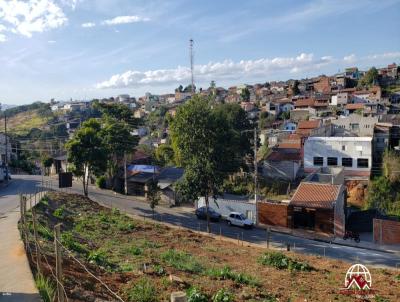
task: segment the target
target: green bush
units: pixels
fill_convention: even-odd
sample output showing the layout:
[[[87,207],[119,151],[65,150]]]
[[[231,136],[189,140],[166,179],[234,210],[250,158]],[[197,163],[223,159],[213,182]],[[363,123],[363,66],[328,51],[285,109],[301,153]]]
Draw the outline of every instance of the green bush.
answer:
[[[234,297],[232,293],[227,290],[223,288],[218,291],[218,292],[214,294],[212,298],[212,302],[232,302],[234,301]]]
[[[135,246],[131,248],[130,249],[130,253],[136,256],[142,255],[143,252],[141,248]]]
[[[42,298],[44,302],[53,302],[55,297],[55,285],[47,278],[41,274],[39,274],[35,276],[35,283],[40,295]]]
[[[61,236],[61,242],[69,249],[77,252],[78,253],[87,255],[88,253],[88,251],[86,247],[78,242],[74,240],[73,236],[71,232],[63,232]]]
[[[106,178],[105,176],[101,176],[96,179],[96,183],[97,187],[101,189],[105,189],[106,187]]]
[[[186,291],[187,297],[187,302],[207,302],[208,300],[207,296],[200,291],[200,290],[195,287],[191,287]]]
[[[228,266],[224,266],[223,268],[214,268],[207,271],[208,276],[224,280],[231,280],[235,282],[235,283],[248,285],[255,286],[259,286],[259,282],[253,277],[243,273],[237,273],[231,270],[232,269]]]
[[[149,279],[145,278],[141,278],[133,287],[127,291],[127,293],[129,301],[136,302],[158,302],[156,289],[155,287]]]
[[[91,251],[87,257],[87,260],[92,263],[94,263],[98,265],[106,267],[109,266],[105,252],[100,250],[94,250],[96,251]]]
[[[277,269],[287,269],[291,271],[310,271],[314,268],[307,263],[305,262],[300,262],[293,259],[280,252],[266,252],[259,258],[259,262],[263,265],[266,265],[271,266]]]
[[[194,273],[199,273],[203,271],[203,268],[201,264],[191,255],[190,254],[183,251],[179,251],[172,249],[169,250],[161,254],[161,259],[169,265],[179,270]]]
[[[58,217],[56,218],[63,219],[64,217],[65,207],[63,204],[62,206],[58,208],[53,212],[53,216]]]

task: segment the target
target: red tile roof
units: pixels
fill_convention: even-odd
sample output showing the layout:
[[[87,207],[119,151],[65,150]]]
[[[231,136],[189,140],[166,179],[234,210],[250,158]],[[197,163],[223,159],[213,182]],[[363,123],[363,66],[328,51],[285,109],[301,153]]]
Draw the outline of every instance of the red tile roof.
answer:
[[[294,141],[283,141],[283,142],[278,144],[277,148],[280,149],[301,149],[301,142],[300,140],[296,141],[298,140]]]
[[[364,109],[364,104],[362,103],[355,103],[351,104],[346,104],[345,108],[348,110],[351,110]]]
[[[306,98],[308,99],[300,99],[295,102],[295,107],[299,107],[312,106],[314,105],[315,100],[310,98]]]
[[[304,207],[326,209],[333,209],[334,205],[333,203],[337,200],[341,189],[341,185],[335,185],[318,183],[314,183],[302,182],[297,189],[290,202],[290,205],[300,207]]]
[[[319,121],[321,120],[311,120],[307,121],[299,121],[297,129],[314,129],[319,127],[321,122]]]

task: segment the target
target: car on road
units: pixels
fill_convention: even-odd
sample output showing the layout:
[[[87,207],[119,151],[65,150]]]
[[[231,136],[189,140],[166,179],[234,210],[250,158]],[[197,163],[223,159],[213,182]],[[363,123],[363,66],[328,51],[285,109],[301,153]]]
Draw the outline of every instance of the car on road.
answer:
[[[236,212],[232,212],[228,215],[227,220],[228,225],[233,225],[246,228],[253,228],[254,226],[254,225],[253,221],[247,218],[244,214]]]
[[[196,215],[198,219],[207,219],[206,208],[206,206],[202,206],[204,207],[200,207],[195,210],[195,215]],[[210,220],[213,221],[219,221],[221,218],[221,214],[217,212],[213,209],[209,207],[208,208],[208,212],[210,216]]]

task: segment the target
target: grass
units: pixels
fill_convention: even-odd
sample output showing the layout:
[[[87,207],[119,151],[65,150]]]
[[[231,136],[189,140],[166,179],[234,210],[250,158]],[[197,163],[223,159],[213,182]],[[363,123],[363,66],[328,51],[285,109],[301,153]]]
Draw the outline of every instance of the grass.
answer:
[[[47,278],[41,274],[37,274],[35,277],[35,283],[40,295],[42,298],[44,302],[53,302],[54,300],[56,291],[54,283]]]
[[[130,302],[156,302],[158,301],[156,289],[151,280],[147,278],[142,278],[131,288],[129,288],[126,292]]]
[[[208,302],[208,297],[197,288],[195,287],[191,287],[186,291],[187,297],[187,302]]]
[[[308,272],[314,269],[314,268],[307,263],[305,262],[300,262],[291,258],[280,252],[266,252],[259,258],[259,262],[263,265],[271,266],[275,268],[280,270],[285,269],[287,269],[291,271],[304,271]]]
[[[218,292],[213,295],[212,300],[214,302],[233,302],[234,300],[234,295],[228,290],[223,288],[218,291]]]
[[[247,274],[234,272],[229,266],[225,266],[222,268],[213,268],[207,271],[207,275],[213,278],[215,278],[223,280],[231,280],[238,284],[241,284],[253,286],[259,286],[260,284],[255,278]]]
[[[183,251],[179,251],[174,249],[170,249],[161,254],[160,257],[162,261],[178,270],[179,270],[192,273],[201,273],[204,269],[202,265],[190,254]]]

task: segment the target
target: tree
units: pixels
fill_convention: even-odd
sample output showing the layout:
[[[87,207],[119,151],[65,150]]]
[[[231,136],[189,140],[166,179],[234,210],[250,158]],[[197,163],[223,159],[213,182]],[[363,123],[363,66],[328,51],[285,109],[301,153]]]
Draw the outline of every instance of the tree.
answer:
[[[375,67],[371,67],[367,72],[360,80],[358,83],[358,86],[370,86],[374,84],[375,84],[378,79],[379,73],[378,75],[378,71]]]
[[[390,181],[386,177],[382,176],[370,182],[368,189],[367,200],[367,208],[371,208],[378,209],[386,213],[392,200]]]
[[[249,102],[250,100],[250,92],[248,88],[246,87],[243,89],[242,90],[240,94],[242,101]]]
[[[210,232],[210,222],[208,210],[209,204],[209,199],[216,196],[220,191],[222,187],[224,178],[229,173],[239,168],[241,162],[237,160],[238,153],[238,149],[232,146],[240,144],[240,135],[232,127],[225,115],[212,109],[211,103],[206,99],[199,96],[195,96],[188,102],[179,108],[175,117],[171,122],[170,128],[172,145],[177,163],[184,167],[185,171],[183,179],[177,186],[178,191],[189,200],[197,200],[200,196],[204,196],[206,205],[207,225],[208,232]]]
[[[384,176],[388,178],[391,183],[394,183],[399,182],[400,184],[400,156],[398,155],[393,151],[386,150],[384,153],[383,160],[383,172]]]
[[[68,152],[68,160],[73,166],[73,171],[75,175],[82,178],[84,195],[88,197],[88,190],[89,180],[92,174],[97,175],[101,175],[106,168],[107,158],[106,150],[104,147],[102,138],[100,134],[101,130],[101,123],[95,119],[90,119],[84,122],[81,127],[75,133],[72,139],[66,143],[66,148]]]
[[[49,168],[52,166],[53,162],[53,158],[47,155],[44,155],[42,158],[42,164],[46,172],[45,172],[47,175],[51,173],[49,173]]]
[[[292,91],[292,95],[296,95],[300,94],[300,91],[298,85],[299,87],[299,82],[300,81],[296,80],[293,82]]]
[[[152,214],[154,219],[154,213],[155,207],[159,204],[160,200],[161,202],[160,189],[158,185],[158,181],[156,180],[150,180],[147,184],[147,200],[149,203],[151,210],[152,208]]]
[[[155,151],[155,158],[158,164],[162,166],[171,165],[175,164],[174,163],[174,152],[173,148],[169,145],[165,144],[161,144]]]

